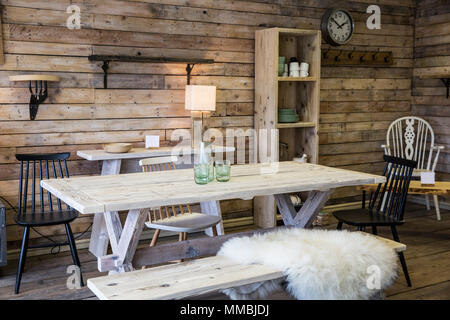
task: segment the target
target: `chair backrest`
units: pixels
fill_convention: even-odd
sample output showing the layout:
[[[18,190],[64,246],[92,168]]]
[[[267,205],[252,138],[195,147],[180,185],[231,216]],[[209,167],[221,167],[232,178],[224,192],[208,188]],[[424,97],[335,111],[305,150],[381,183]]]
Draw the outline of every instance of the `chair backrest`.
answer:
[[[386,163],[383,174],[386,178],[386,183],[380,183],[371,199],[369,206],[369,209],[374,210],[374,207],[378,211],[399,221],[403,220],[404,211],[410,182],[413,171],[417,164],[416,161],[390,156],[384,155],[384,159]]]
[[[429,123],[421,118],[412,116],[410,117],[403,117],[392,122],[387,131],[386,142],[389,147],[388,155],[390,155],[407,159],[417,161],[417,168],[430,170],[434,143],[434,133]]]
[[[31,178],[31,214],[36,213],[36,199],[37,195],[36,188],[36,183],[39,187],[39,204],[40,212],[49,211],[50,213],[54,211],[52,198],[51,194],[47,192],[48,203],[47,204],[47,208],[45,204],[44,189],[40,185],[40,181],[44,179],[59,178],[68,178],[69,174],[66,160],[70,157],[70,153],[55,153],[51,154],[16,154],[16,159],[21,162],[20,167],[19,195],[18,202],[18,213],[23,214],[27,213],[27,207],[29,192],[29,181]],[[62,205],[60,200],[57,197],[56,200],[58,211],[62,211]],[[70,207],[66,205],[69,211]]]
[[[139,165],[142,166],[143,172],[165,171],[170,170],[176,170],[176,163],[179,159],[175,156],[169,156],[167,157],[159,157],[143,159],[139,161]],[[193,209],[187,204],[183,205],[162,206],[158,209],[152,208],[149,212],[149,218],[150,222],[164,219],[168,219],[172,217],[176,216],[180,214],[191,214]]]

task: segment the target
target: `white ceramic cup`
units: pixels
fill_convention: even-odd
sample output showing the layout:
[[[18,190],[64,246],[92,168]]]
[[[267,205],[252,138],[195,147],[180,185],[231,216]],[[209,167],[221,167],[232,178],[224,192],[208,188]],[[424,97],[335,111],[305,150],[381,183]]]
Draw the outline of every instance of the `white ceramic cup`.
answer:
[[[303,70],[299,71],[299,76],[302,77],[308,77],[309,75],[309,73],[305,71],[301,71]]]
[[[297,62],[291,62],[289,66],[289,70],[292,71],[299,71],[300,69],[299,63]]]
[[[290,77],[300,77],[300,71],[296,70],[291,70],[289,74]]]
[[[310,72],[309,71],[309,64],[305,62],[302,62],[300,65],[300,71]]]

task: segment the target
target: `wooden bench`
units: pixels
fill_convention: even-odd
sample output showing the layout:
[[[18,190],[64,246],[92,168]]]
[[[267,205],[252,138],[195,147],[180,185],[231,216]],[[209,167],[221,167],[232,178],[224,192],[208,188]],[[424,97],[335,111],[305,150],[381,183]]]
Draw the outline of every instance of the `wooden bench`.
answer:
[[[218,291],[262,281],[278,279],[283,278],[283,273],[271,267],[260,265],[242,265],[222,256],[213,256],[171,265],[167,265],[141,270],[89,279],[87,283],[88,287],[100,300],[149,300],[180,299]],[[173,244],[169,244],[146,248],[147,252],[155,257],[159,253],[167,252],[169,245],[173,257],[177,259],[203,254],[198,250],[206,244],[205,239],[195,239]],[[217,251],[221,244],[234,235],[228,235],[219,237],[206,239],[212,246]],[[406,250],[406,245],[385,238],[377,237],[398,252]],[[248,235],[253,233],[244,233],[240,235]]]

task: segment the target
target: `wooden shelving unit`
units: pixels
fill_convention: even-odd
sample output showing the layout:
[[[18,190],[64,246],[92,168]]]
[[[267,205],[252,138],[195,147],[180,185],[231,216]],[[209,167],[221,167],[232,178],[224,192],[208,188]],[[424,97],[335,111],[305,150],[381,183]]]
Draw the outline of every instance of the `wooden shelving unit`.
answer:
[[[263,162],[269,159],[279,162],[279,143],[282,142],[288,145],[288,160],[292,160],[297,155],[307,154],[309,163],[318,163],[318,133],[320,94],[321,40],[321,32],[317,30],[308,30],[277,28],[272,28],[256,31],[255,56],[255,130],[265,129],[269,132],[273,129],[278,129],[278,134],[268,137],[269,148],[264,148],[268,153],[268,158],[263,159],[259,156],[259,161]],[[261,227],[271,227],[275,225],[275,207],[273,197],[257,197],[255,201],[255,223]],[[288,62],[291,57],[295,57],[301,62],[306,62],[310,64],[309,72],[310,76],[303,78],[282,77],[278,76],[278,56],[284,56]],[[278,123],[278,108],[295,108],[301,120],[295,123]],[[273,210],[273,214],[258,214],[262,210]],[[261,217],[272,217],[273,219],[262,221]],[[264,143],[260,138],[258,143]]]

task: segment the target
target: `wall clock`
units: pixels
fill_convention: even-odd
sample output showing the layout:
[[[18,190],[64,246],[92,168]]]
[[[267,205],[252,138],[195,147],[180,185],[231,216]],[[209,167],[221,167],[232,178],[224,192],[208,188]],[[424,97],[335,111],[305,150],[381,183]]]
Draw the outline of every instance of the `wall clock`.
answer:
[[[343,9],[328,9],[322,18],[321,26],[321,30],[324,38],[326,42],[334,46],[337,46],[345,44],[349,42],[353,34],[354,30],[354,21],[350,13]]]

